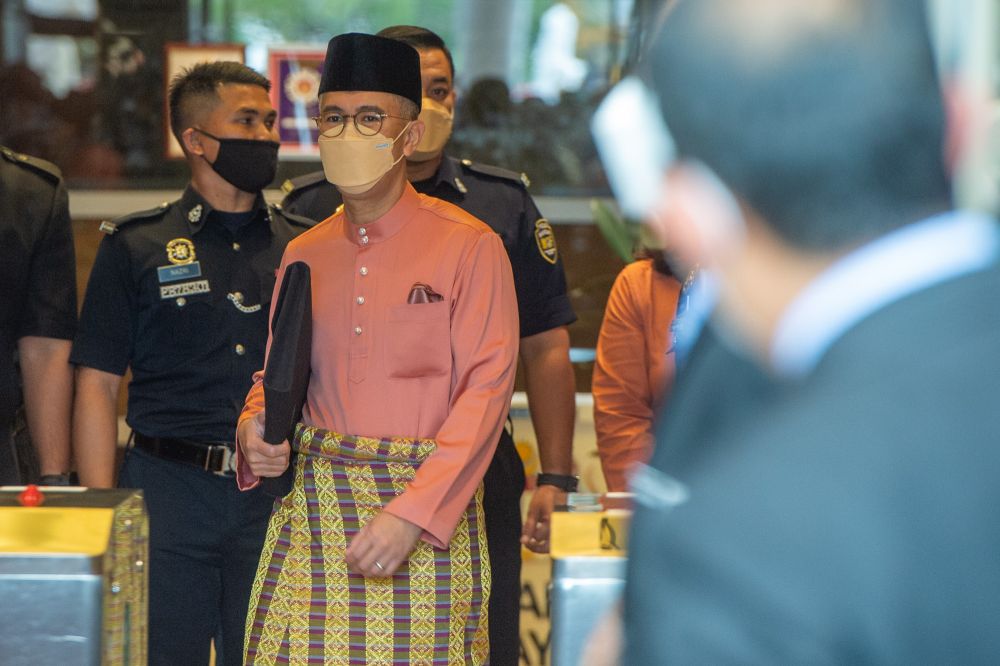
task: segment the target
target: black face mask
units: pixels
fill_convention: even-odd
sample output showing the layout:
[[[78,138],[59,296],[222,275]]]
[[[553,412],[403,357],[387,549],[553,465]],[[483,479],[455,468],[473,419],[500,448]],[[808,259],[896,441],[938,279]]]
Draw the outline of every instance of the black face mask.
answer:
[[[257,193],[274,180],[277,168],[277,157],[280,144],[273,141],[266,141],[217,137],[196,127],[195,130],[219,142],[219,149],[215,162],[210,164],[214,171],[231,184],[244,192]]]

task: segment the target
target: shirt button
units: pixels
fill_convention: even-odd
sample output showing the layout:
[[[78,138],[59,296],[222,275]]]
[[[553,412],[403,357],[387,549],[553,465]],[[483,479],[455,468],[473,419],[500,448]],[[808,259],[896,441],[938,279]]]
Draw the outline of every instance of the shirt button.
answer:
[[[357,304],[362,305],[365,303],[365,298],[362,296],[358,296],[356,300]]]
[[[363,236],[360,240],[361,243],[363,244],[367,244],[369,243],[369,239],[367,236]]]
[[[241,247],[239,243],[235,241],[232,245],[232,249],[237,252],[240,251]]]
[[[364,227],[360,227],[358,231],[359,235],[362,236],[366,236],[367,232],[366,228]]]
[[[368,274],[368,270],[366,266],[362,266],[359,271],[362,276],[366,276]]]
[[[175,302],[178,307],[182,307],[187,304],[186,303],[186,298],[182,297],[178,297]]]
[[[358,326],[354,328],[354,333],[359,336],[363,333],[362,329],[360,326]]]
[[[244,345],[242,344],[236,344],[234,348],[234,350],[236,354],[241,356],[245,354],[246,353],[246,349]]]

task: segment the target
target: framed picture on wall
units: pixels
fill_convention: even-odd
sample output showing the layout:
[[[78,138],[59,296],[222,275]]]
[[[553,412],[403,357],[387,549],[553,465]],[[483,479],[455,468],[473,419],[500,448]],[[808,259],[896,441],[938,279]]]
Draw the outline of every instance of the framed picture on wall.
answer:
[[[184,70],[194,65],[205,62],[230,61],[245,63],[245,46],[241,44],[196,44],[169,42],[165,44],[164,73],[164,105],[165,157],[169,159],[183,159],[183,151],[170,130],[169,109],[169,86],[173,78]]]
[[[326,46],[322,45],[276,46],[268,49],[268,76],[272,82],[271,95],[272,104],[278,113],[278,124],[282,157],[316,158],[319,154],[317,145],[318,129],[312,119],[318,112],[318,93],[325,56]]]

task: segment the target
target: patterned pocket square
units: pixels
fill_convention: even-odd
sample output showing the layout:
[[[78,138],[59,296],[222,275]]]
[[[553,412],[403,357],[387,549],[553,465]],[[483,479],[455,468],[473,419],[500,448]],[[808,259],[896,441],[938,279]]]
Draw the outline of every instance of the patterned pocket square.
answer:
[[[407,303],[412,304],[429,303],[442,301],[443,297],[432,289],[430,286],[418,282],[413,285],[407,298]]]

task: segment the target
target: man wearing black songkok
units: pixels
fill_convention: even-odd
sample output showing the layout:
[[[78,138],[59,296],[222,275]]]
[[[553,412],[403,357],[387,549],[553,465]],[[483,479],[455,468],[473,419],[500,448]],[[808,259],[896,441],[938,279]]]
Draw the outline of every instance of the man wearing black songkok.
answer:
[[[261,440],[265,377],[258,377],[239,421],[237,479],[243,489],[284,472],[292,446],[296,452],[292,490],[274,509],[252,599],[245,663],[480,664],[488,662],[487,611],[491,577],[483,526],[482,484],[509,407],[518,347],[517,305],[511,269],[501,239],[486,225],[452,204],[419,193],[407,182],[405,159],[415,150],[423,133],[419,55],[408,44],[376,36],[346,33],[330,40],[320,91],[319,142],[324,171],[343,196],[344,207],[287,248],[279,273],[300,260],[310,266],[313,295],[311,378],[299,426],[291,442],[270,445]]]

